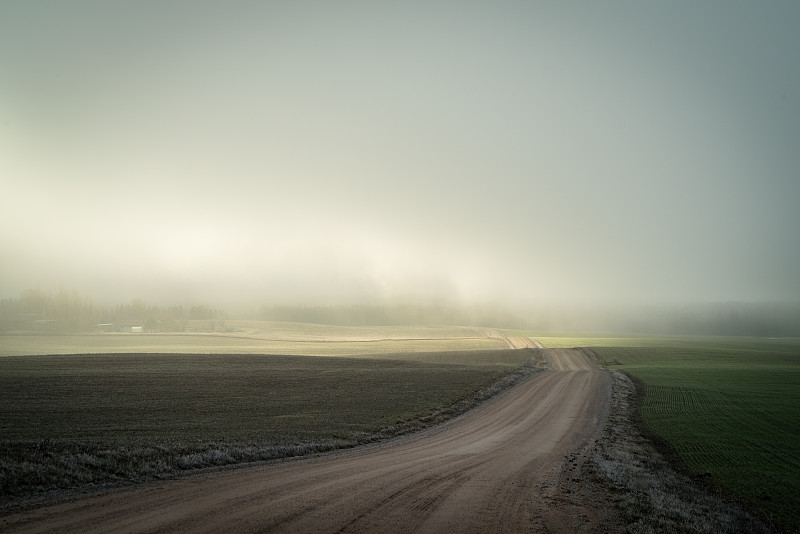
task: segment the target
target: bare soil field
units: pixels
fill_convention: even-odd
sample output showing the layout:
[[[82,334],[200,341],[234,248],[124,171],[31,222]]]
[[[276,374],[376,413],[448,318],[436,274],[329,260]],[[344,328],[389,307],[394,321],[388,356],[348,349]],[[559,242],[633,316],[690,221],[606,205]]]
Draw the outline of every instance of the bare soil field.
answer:
[[[561,349],[546,352],[553,372],[539,374],[471,412],[431,430],[375,446],[313,458],[210,473],[173,480],[148,483],[141,486],[18,513],[3,518],[2,529],[9,532],[214,532],[225,531],[248,532],[518,532],[524,530],[560,532],[593,529],[607,519],[609,505],[603,498],[570,500],[582,481],[569,475],[582,465],[605,424],[610,403],[611,381],[609,373],[595,369],[580,350]]]

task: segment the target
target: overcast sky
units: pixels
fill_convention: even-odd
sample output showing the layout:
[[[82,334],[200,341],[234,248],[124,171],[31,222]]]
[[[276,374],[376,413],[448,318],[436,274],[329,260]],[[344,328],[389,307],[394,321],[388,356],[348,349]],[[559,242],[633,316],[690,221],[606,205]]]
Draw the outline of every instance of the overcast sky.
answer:
[[[519,299],[533,301],[739,301],[800,299],[800,8],[797,1],[541,2],[331,2],[8,1],[0,2],[0,297],[16,297],[24,288],[71,288],[105,302],[138,298],[162,302],[332,303],[390,298]]]

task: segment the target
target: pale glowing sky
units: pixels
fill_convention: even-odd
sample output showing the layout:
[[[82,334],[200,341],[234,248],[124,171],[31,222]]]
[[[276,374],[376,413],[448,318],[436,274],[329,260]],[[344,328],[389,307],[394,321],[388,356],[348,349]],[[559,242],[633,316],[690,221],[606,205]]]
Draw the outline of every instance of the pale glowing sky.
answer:
[[[534,301],[728,301],[800,300],[800,3],[794,1],[574,2],[331,2],[61,1],[11,0],[0,3],[0,297],[15,297],[25,288],[73,288],[96,299],[257,304],[359,302],[387,298],[510,298]]]

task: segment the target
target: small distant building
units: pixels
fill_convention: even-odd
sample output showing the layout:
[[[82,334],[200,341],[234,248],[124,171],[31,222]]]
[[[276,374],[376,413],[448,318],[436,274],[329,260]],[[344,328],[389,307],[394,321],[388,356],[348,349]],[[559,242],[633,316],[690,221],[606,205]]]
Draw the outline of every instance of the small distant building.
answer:
[[[123,326],[121,330],[122,332],[131,333],[141,333],[144,331],[142,326]]]

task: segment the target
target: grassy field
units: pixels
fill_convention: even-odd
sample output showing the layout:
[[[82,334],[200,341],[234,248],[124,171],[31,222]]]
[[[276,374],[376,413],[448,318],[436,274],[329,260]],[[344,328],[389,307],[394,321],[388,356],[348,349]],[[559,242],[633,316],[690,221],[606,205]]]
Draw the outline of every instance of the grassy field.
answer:
[[[590,347],[619,347],[642,348],[658,347],[697,350],[719,350],[769,352],[793,353],[800,345],[800,338],[729,337],[673,336],[627,336],[615,334],[538,332],[531,330],[499,330],[502,334],[509,337],[518,336],[534,338],[546,347],[555,348]]]
[[[530,361],[533,350],[382,354],[369,358],[187,354],[120,354],[11,356],[0,359],[0,495],[7,499],[50,489],[133,480],[173,473],[178,470],[283,457],[334,449],[392,436],[427,426],[472,406],[478,394]]]
[[[142,333],[105,333],[62,335],[47,335],[24,333],[8,333],[0,336],[0,356],[91,353],[180,353],[203,354],[268,354],[346,356],[416,352],[434,352],[502,349],[507,348],[505,341],[492,331],[463,327],[402,326],[398,327],[347,327],[259,321],[226,321],[226,332]]]
[[[793,530],[800,530],[800,459],[797,454],[800,435],[800,340],[791,339],[599,338],[563,338],[559,341],[545,340],[550,346],[592,346],[601,358],[641,379],[646,387],[646,396],[642,410],[644,421],[654,432],[669,442],[689,469],[740,497],[752,507],[763,511],[765,517]]]
[[[390,339],[444,339],[477,338],[485,337],[487,333],[485,329],[455,326],[428,326],[424,325],[412,326],[347,326],[286,322],[247,320],[229,320],[225,322],[226,330],[235,335],[254,336],[267,339],[334,341],[356,341]],[[203,322],[197,321],[197,328],[202,330]],[[195,322],[189,321],[189,327],[193,326]]]
[[[165,475],[184,469],[312,453],[365,442],[420,428],[469,406],[474,393],[530,361],[533,351],[508,351],[501,335],[533,337],[548,347],[592,347],[603,359],[643,380],[648,391],[642,413],[649,428],[670,442],[689,468],[736,494],[783,525],[800,530],[800,463],[795,454],[800,432],[800,339],[637,337],[604,336],[450,327],[345,327],[241,321],[226,325],[227,332],[168,334],[93,334],[66,336],[3,335],[0,342],[0,412],[0,487],[5,498],[50,488],[125,481]]]

